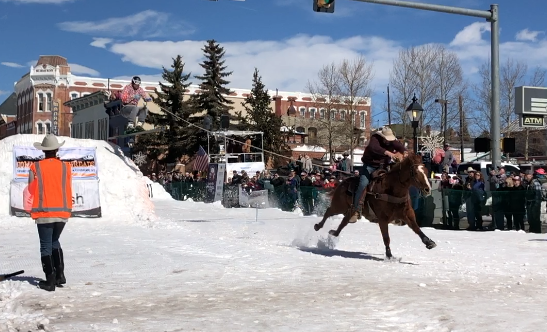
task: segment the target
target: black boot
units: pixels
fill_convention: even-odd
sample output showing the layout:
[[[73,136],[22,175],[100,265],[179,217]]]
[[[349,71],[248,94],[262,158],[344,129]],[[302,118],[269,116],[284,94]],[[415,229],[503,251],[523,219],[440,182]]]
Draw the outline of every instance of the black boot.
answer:
[[[55,268],[54,268],[52,256],[42,256],[41,259],[43,270],[46,276],[46,280],[44,281],[39,281],[39,288],[40,288],[47,291],[55,291],[56,277]]]
[[[61,249],[53,249],[52,255],[54,267],[56,272],[56,286],[62,287],[61,285],[67,284],[66,283],[66,279],[64,273],[64,261],[63,250]]]

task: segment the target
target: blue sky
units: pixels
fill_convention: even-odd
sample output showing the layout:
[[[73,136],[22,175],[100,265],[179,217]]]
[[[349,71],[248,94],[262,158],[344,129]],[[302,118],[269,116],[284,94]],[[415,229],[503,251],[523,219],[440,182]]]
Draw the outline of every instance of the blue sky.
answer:
[[[162,65],[169,66],[173,57],[180,53],[187,63],[186,68],[194,74],[200,74],[201,47],[206,39],[216,39],[225,47],[227,54],[226,64],[234,73],[230,78],[232,88],[250,88],[252,71],[258,67],[268,88],[292,91],[305,91],[307,80],[315,78],[318,70],[327,63],[354,58],[360,53],[374,64],[375,77],[372,86],[373,108],[377,110],[374,121],[386,117],[379,111],[385,103],[385,91],[392,63],[400,48],[431,43],[442,43],[459,54],[467,78],[473,80],[478,66],[489,59],[489,39],[488,24],[482,19],[344,0],[337,0],[335,14],[316,13],[312,11],[312,0],[221,0],[217,2],[205,0],[108,1],[104,0],[0,0],[0,35],[3,43],[0,58],[0,103],[13,89],[13,85],[42,54],[57,54],[67,57],[74,74],[112,78],[140,75],[146,81],[158,81]],[[535,0],[500,0],[501,59],[508,57],[526,61],[530,67],[538,65],[546,67],[547,42],[545,18],[547,3]],[[429,0],[425,2],[485,10],[489,9],[491,2],[482,0]]]

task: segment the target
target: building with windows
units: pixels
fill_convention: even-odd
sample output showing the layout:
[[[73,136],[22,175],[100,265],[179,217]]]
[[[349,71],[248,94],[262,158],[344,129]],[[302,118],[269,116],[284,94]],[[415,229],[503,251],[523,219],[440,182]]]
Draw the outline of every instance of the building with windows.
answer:
[[[104,103],[109,100],[106,91],[99,91],[65,102],[64,105],[70,107],[73,112],[71,126],[71,137],[75,138],[101,140],[108,140],[109,134],[109,116],[105,110]]]
[[[101,98],[98,94],[74,104],[69,101],[107,90],[113,91],[120,90],[130,82],[126,80],[76,76],[72,74],[66,58],[56,55],[40,56],[35,66],[15,84],[16,118],[16,133],[29,134],[45,134],[50,132],[63,136],[73,136],[73,130],[78,130],[76,136],[99,135],[97,122],[104,117],[99,110],[102,105],[91,105]],[[344,128],[354,130],[356,142],[364,144],[370,135],[371,113],[371,98],[363,98],[351,107],[343,104],[329,103],[330,111],[325,108],[326,103],[310,94],[299,92],[276,91],[269,91],[272,98],[271,106],[275,114],[283,118],[285,125],[298,132],[305,134],[304,144],[326,146],[326,121],[329,115],[334,125],[341,128],[342,133]],[[245,116],[245,109],[241,104],[251,91],[247,89],[231,89],[232,93],[225,98],[233,101],[233,115],[240,111]],[[142,88],[151,93],[159,87],[159,83],[141,82]],[[93,131],[88,123],[87,134],[84,120],[89,116],[99,114],[100,118],[94,118]],[[191,95],[199,92],[199,85],[191,85],[187,91],[187,98]],[[338,140],[335,146],[343,146],[347,140],[344,134],[337,134]],[[152,103],[148,103],[149,112],[161,112],[160,108]],[[75,116],[74,107],[80,112],[77,129],[73,125]],[[84,110],[93,107],[91,111]],[[348,108],[352,108],[351,115]],[[80,123],[83,127],[80,131]]]

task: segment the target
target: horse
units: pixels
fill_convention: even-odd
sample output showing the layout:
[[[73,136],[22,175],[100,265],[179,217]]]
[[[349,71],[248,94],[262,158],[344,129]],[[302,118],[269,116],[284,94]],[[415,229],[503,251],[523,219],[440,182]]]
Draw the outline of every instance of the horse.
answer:
[[[371,221],[377,221],[379,225],[386,251],[386,256],[389,260],[393,258],[390,247],[390,240],[388,227],[389,223],[395,220],[399,220],[406,224],[417,234],[428,249],[436,248],[436,243],[422,232],[416,221],[416,217],[411,205],[409,191],[411,184],[419,189],[424,196],[431,195],[431,185],[427,177],[425,167],[420,156],[410,152],[403,160],[391,166],[390,170],[379,169],[372,174],[370,182],[366,190],[362,213],[365,218]],[[329,234],[338,238],[340,233],[347,225],[351,216],[353,197],[357,190],[359,177],[353,177],[345,180],[336,187],[334,191],[330,193],[331,203],[320,223],[314,225],[315,232],[320,230],[329,217],[339,214],[345,214],[337,230],[330,230]]]

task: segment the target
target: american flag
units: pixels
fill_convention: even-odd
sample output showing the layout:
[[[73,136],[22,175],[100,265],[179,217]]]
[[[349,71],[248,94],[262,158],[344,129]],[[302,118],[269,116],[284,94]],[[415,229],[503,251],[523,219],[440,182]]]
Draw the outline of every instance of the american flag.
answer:
[[[202,171],[206,171],[208,168],[209,163],[208,159],[208,155],[201,145],[198,151],[196,158],[194,162],[193,169],[195,170]]]

